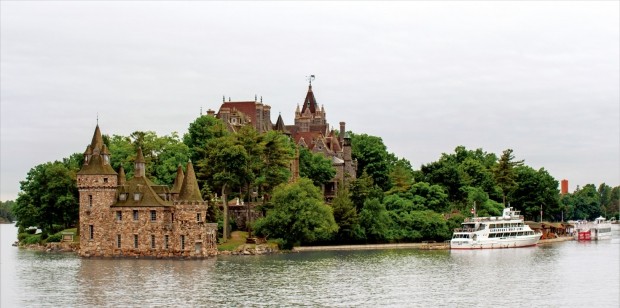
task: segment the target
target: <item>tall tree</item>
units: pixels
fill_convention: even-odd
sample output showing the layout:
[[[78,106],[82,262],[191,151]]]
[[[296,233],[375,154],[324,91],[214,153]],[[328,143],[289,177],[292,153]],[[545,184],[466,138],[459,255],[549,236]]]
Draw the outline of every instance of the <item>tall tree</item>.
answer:
[[[385,191],[389,190],[392,182],[389,180],[390,166],[390,159],[395,158],[388,153],[387,148],[380,137],[372,136],[365,134],[351,134],[352,157],[358,161],[357,177],[361,176],[364,171],[373,179],[374,183],[378,185]]]
[[[255,222],[254,229],[257,234],[274,238],[278,238],[282,239],[284,248],[292,248],[294,244],[314,243],[320,241],[325,241],[331,238],[338,228],[333,215],[332,209],[323,202],[323,198],[320,190],[309,180],[303,178],[296,182],[281,185],[275,188],[272,196],[273,209],[268,211],[266,217],[260,219]]]
[[[78,193],[76,181],[76,171],[70,169],[61,162],[57,161],[52,163],[50,162],[33,167],[27,174],[26,180],[20,182],[20,190],[14,209],[14,213],[18,221],[16,225],[24,227],[34,226],[40,228],[47,233],[54,231],[54,226],[68,227],[76,224],[78,219]]]
[[[193,162],[196,162],[207,157],[207,146],[210,141],[227,135],[229,134],[223,121],[212,116],[206,115],[202,115],[189,125],[188,132],[183,137],[183,142],[188,146],[190,153],[190,157]]]
[[[501,189],[504,206],[507,204],[506,198],[509,193],[517,186],[517,182],[515,180],[516,177],[514,169],[515,167],[522,166],[524,161],[523,160],[515,161],[512,149],[507,149],[503,151],[497,165],[494,166],[493,171],[495,180],[500,189]]]
[[[332,180],[336,174],[336,171],[332,165],[331,161],[319,153],[313,153],[304,147],[299,147],[299,170],[300,176],[310,179],[316,186],[320,186]]]
[[[359,223],[359,219],[357,211],[353,203],[349,197],[349,191],[346,189],[339,189],[336,194],[336,197],[332,200],[331,204],[335,221],[339,228],[334,239],[336,243],[356,242],[363,239],[363,231]]]

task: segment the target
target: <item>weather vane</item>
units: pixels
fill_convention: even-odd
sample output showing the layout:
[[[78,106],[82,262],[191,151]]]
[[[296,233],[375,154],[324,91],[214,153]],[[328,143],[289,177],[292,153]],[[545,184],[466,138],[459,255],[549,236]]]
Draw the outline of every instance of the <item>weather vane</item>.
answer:
[[[309,82],[310,86],[312,82],[315,78],[315,75],[308,75],[310,76],[306,76],[306,78]]]

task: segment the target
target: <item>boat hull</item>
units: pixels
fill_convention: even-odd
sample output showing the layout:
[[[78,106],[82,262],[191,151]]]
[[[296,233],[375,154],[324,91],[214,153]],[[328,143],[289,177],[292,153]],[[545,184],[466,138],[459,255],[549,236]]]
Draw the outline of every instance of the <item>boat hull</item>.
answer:
[[[529,247],[536,246],[540,237],[540,233],[532,236],[525,236],[516,238],[496,239],[485,239],[477,241],[472,240],[468,239],[455,239],[451,240],[450,244],[450,248],[454,250],[461,250],[484,249],[493,249],[516,248]]]

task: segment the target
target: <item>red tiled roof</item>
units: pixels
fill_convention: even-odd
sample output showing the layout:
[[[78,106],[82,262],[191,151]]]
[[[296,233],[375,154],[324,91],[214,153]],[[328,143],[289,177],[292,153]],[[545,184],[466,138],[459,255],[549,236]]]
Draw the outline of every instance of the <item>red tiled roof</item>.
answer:
[[[220,110],[217,115],[219,119],[220,115],[220,111],[224,108],[228,108],[232,111],[234,109],[241,112],[250,118],[252,125],[256,125],[257,122],[256,117],[256,101],[239,101],[237,102],[225,102],[220,106]]]

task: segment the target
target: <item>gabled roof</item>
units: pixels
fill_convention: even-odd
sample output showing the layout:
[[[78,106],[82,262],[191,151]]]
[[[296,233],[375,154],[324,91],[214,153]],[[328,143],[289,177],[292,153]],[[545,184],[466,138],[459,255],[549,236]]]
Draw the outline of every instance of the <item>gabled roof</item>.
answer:
[[[151,207],[172,206],[172,202],[163,200],[157,193],[153,187],[158,186],[157,189],[163,193],[163,189],[145,177],[134,177],[126,182],[124,186],[119,186],[118,193],[124,193],[128,194],[124,201],[119,200],[111,207]],[[135,193],[139,193],[139,200],[135,200],[134,195]]]
[[[312,86],[310,83],[308,90],[308,91],[303,103],[301,113],[304,114],[308,108],[311,114],[316,113],[318,106],[314,95],[312,90]]]

